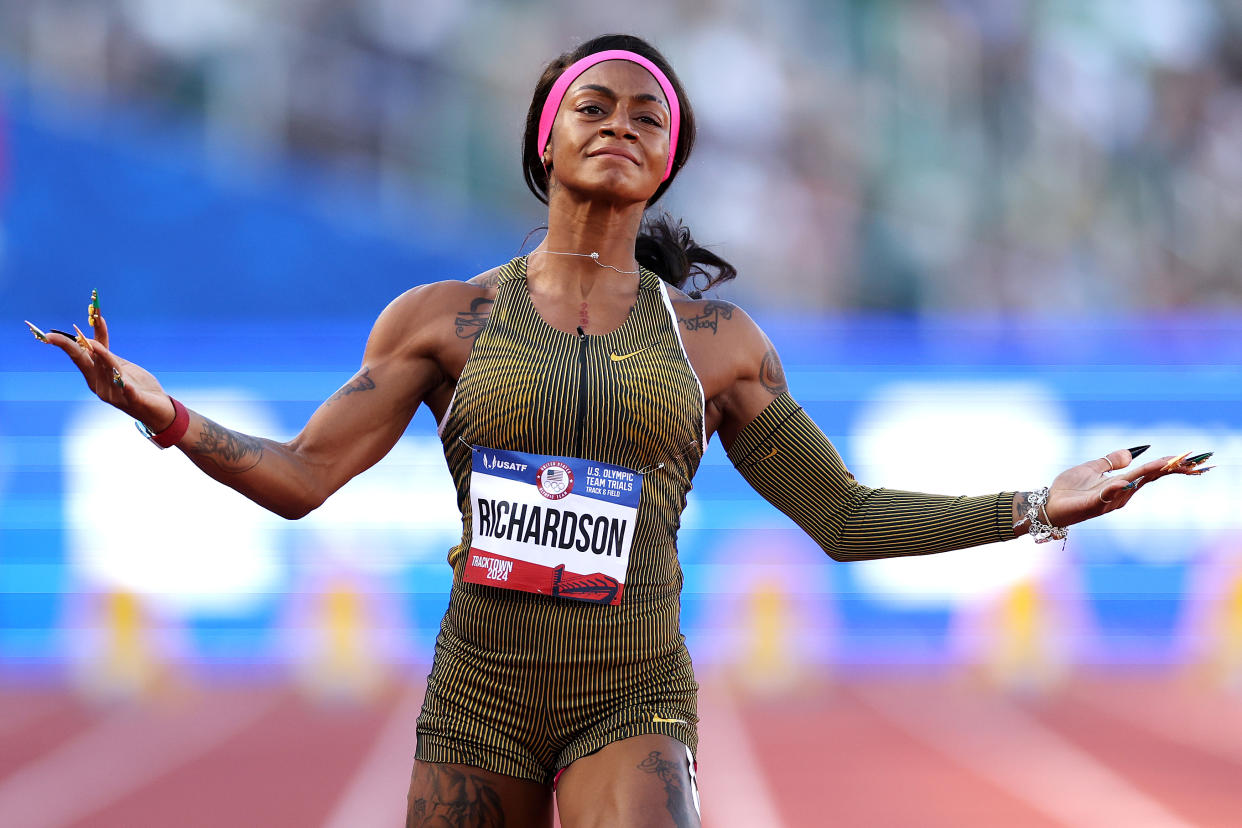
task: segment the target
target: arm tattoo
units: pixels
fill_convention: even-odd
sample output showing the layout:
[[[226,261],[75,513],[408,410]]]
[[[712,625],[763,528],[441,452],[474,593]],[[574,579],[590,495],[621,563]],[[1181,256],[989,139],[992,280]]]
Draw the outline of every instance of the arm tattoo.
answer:
[[[489,288],[498,286],[499,282],[498,274],[494,271],[480,274],[468,280],[469,284],[480,287]]]
[[[369,377],[369,366],[363,368],[353,379],[334,394],[327,402],[329,404],[348,395],[353,393],[371,390],[376,387],[374,380]]]
[[[455,319],[456,335],[462,339],[477,339],[490,317],[491,309],[494,299],[477,298],[471,301],[470,311],[459,311]]]
[[[679,771],[678,764],[663,759],[660,751],[653,751],[636,767],[642,772],[656,775],[664,784],[667,798],[666,806],[677,828],[691,828],[698,825],[698,820],[691,815],[691,795],[683,786],[683,775]]]
[[[1030,498],[1031,492],[1019,492],[1015,495],[1014,504],[1014,526],[1015,530],[1022,524],[1027,522],[1027,514],[1031,507]]]
[[[774,396],[778,396],[788,390],[786,379],[778,356],[773,348],[769,347],[762,360],[759,375],[760,383]]]
[[[255,467],[261,461],[264,449],[261,441],[257,438],[231,431],[204,417],[198,441],[188,452],[206,458],[223,471],[230,473],[241,473]]]
[[[410,799],[405,828],[421,828],[426,825],[441,828],[504,828],[505,817],[499,793],[482,777],[450,766],[422,763],[416,767],[416,773],[425,776],[417,786],[418,796]]]
[[[685,318],[679,316],[678,320],[689,332],[707,328],[711,329],[714,336],[717,332],[720,319],[731,320],[734,309],[734,305],[716,301],[708,301],[702,306],[700,315]]]

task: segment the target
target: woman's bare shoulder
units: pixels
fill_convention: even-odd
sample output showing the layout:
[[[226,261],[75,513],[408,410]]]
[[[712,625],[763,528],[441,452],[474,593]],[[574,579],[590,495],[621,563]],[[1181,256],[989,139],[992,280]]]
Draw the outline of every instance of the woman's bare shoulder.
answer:
[[[385,311],[385,315],[395,315],[409,321],[411,317],[422,318],[456,312],[459,308],[467,310],[476,309],[479,301],[489,302],[494,300],[500,268],[495,268],[465,280],[452,279],[427,283],[410,288],[395,298]]]
[[[490,314],[495,297],[498,267],[466,280],[446,280],[428,283],[410,288],[391,301],[378,318],[372,332],[372,341],[388,342],[391,346],[413,346],[420,351],[437,351],[457,339],[474,339],[483,328]]]
[[[502,266],[498,266],[483,272],[467,280],[466,284],[477,287],[493,290],[498,286],[499,280],[499,276],[502,270]]]
[[[757,327],[748,314],[738,306],[730,302],[712,298],[692,298],[674,288],[671,296],[674,310],[683,336],[689,334],[699,336],[715,337],[726,332],[738,332],[742,330]]]

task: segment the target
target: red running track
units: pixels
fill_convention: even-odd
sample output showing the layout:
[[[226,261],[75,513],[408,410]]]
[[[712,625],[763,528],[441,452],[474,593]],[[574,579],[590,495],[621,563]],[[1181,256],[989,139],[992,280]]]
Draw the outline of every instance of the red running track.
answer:
[[[1032,826],[1242,826],[1242,699],[1168,674],[1111,674],[1080,677],[1044,697],[1018,698],[987,690],[964,678],[941,675],[850,678],[808,686],[791,695],[747,699],[721,681],[703,681],[700,779],[706,827],[740,826]],[[0,688],[0,823],[7,828],[191,826],[327,826],[331,828],[401,825],[421,690],[413,684],[390,689],[366,706],[324,706],[287,687],[238,686],[186,688],[142,706],[89,706],[61,690]]]

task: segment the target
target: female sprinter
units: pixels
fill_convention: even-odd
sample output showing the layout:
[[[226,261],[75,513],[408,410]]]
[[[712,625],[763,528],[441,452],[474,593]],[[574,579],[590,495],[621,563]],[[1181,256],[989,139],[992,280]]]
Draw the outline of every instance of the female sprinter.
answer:
[[[422,285],[396,298],[374,323],[358,373],[320,407],[293,441],[280,443],[231,431],[171,399],[151,374],[111,353],[107,325],[93,308],[94,339],[47,334],[73,360],[97,396],[139,420],[158,444],[176,446],[209,475],[285,518],[298,519],[391,450],[420,404],[428,406],[437,420],[463,519],[463,539],[448,555],[455,578],[418,722],[407,826],[551,825],[554,790],[564,826],[698,825],[696,685],[679,624],[680,570],[675,553],[679,516],[707,440],[717,433],[737,469],[759,493],[794,519],[837,561],[926,554],[1007,539],[1029,531],[1039,539],[1062,536],[1062,528],[1126,505],[1139,486],[1169,473],[1199,473],[1201,458],[1165,458],[1127,469],[1139,448],[1118,451],[1067,470],[1042,492],[945,497],[869,488],[854,481],[828,440],[789,395],[778,356],[762,331],[740,308],[684,294],[693,271],[713,284],[736,275],[729,264],[693,244],[688,233],[664,218],[644,226],[644,210],[663,194],[690,154],[695,134],[692,109],[674,72],[656,49],[635,37],[606,35],[550,62],[534,90],[524,135],[522,161],[528,185],[548,205],[547,236],[533,253],[471,279]]]

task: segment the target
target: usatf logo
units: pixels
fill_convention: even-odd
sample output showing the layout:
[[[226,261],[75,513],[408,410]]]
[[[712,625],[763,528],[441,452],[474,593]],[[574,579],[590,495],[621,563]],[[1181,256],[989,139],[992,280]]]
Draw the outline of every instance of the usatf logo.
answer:
[[[494,455],[490,455],[485,453],[483,457],[483,465],[488,469],[497,469],[519,471],[524,471],[528,468],[528,464],[512,462],[500,459]]]
[[[563,498],[572,491],[574,477],[570,467],[561,461],[553,460],[545,463],[539,468],[536,474],[536,483],[539,493],[548,499],[555,500]]]

